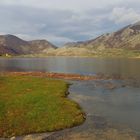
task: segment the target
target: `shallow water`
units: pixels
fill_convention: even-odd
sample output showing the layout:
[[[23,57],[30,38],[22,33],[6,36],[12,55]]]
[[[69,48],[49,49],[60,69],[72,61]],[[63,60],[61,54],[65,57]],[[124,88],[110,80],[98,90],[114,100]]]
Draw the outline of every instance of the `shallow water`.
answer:
[[[48,140],[66,140],[64,139],[71,140],[126,140],[138,140],[140,139],[139,134],[140,136],[140,120],[139,122],[140,114],[140,108],[139,110],[140,102],[140,88],[138,87],[133,87],[130,82],[129,85],[127,81],[118,80],[98,80],[94,81],[71,81],[72,85],[71,85],[69,90],[71,94],[69,96],[71,99],[79,103],[80,105],[86,113],[86,120],[83,125],[73,128],[62,131],[57,132],[45,139]]]
[[[74,84],[72,84],[69,89],[70,93],[69,98],[79,103],[80,105],[86,113],[86,121],[82,125],[69,129],[68,129],[61,131],[56,132],[45,139],[48,140],[66,140],[64,139],[71,140],[138,140],[140,139],[139,134],[140,136],[140,124],[139,120],[140,116],[140,107],[139,109],[140,101],[140,93],[139,95],[140,88],[136,87],[133,87],[133,83],[131,86],[131,82],[118,80],[98,80],[94,81],[69,81]]]
[[[140,88],[131,86],[131,84],[127,82],[119,80],[97,80],[95,81],[67,81],[73,84],[69,88],[70,95],[69,93],[69,98],[75,101],[80,104],[86,114],[86,121],[82,125],[72,128],[59,131],[53,133],[49,133],[36,135],[30,135],[23,137],[19,137],[15,140],[28,140],[29,137],[32,140],[140,140],[140,121],[139,123],[140,111],[139,107],[140,101]]]
[[[125,78],[131,77],[133,79],[127,81],[123,80],[106,80],[84,81],[67,81],[72,83],[69,90],[70,92],[69,98],[70,98],[80,104],[84,111],[87,115],[86,120],[84,124],[77,127],[56,132],[52,134],[48,133],[47,134],[33,135],[25,137],[18,137],[17,140],[27,139],[48,140],[96,140],[135,140],[140,138],[136,138],[140,131],[140,96],[140,83],[139,85],[140,77],[140,59],[135,59],[113,58],[115,59],[107,58],[81,58],[59,57],[50,57],[46,58],[0,58],[0,71],[37,71],[50,72],[71,73],[86,74],[91,75],[101,73],[107,75],[118,75]]]
[[[83,107],[87,114],[88,115],[95,115],[95,114],[103,117],[114,123],[120,124],[128,127],[131,128],[136,131],[140,132],[140,87],[135,87],[128,85],[121,81],[105,80],[99,80],[95,81],[90,81],[74,82],[74,83],[70,88],[70,97],[79,103]]]

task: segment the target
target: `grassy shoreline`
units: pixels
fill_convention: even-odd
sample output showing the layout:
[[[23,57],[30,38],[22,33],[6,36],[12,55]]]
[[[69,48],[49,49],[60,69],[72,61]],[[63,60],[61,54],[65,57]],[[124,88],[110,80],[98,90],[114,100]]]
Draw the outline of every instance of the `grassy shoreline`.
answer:
[[[0,77],[0,137],[9,137],[33,133],[47,132],[64,129],[65,128],[69,128],[81,124],[85,119],[84,114],[82,110],[78,104],[72,101],[67,98],[68,89],[69,85],[63,81],[59,80],[50,79],[43,77],[39,77],[23,75],[11,75],[1,74]]]
[[[136,58],[134,57],[139,58],[140,56],[140,50],[127,49],[115,48],[108,48],[100,50],[101,49],[85,49],[84,54],[82,51],[81,53],[81,48],[76,48],[76,50],[71,48],[70,48],[63,51],[62,52],[58,49],[59,50],[57,53],[56,49],[54,52],[49,52],[45,54],[31,54],[15,56],[16,57],[31,58],[38,57],[38,58],[42,57],[46,58],[44,57],[91,57],[96,58],[105,57],[109,57],[111,58],[116,57],[121,58],[119,57],[126,58]]]

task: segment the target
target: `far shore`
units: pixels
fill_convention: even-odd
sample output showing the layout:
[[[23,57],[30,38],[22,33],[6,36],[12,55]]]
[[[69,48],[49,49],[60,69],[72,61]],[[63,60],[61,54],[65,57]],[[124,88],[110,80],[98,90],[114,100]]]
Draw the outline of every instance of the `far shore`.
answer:
[[[47,55],[49,56],[41,55],[33,55],[35,56],[29,55],[21,55],[17,56],[7,56],[9,57],[5,56],[0,56],[0,58],[42,58],[57,57],[62,57],[77,58],[123,58],[127,59],[125,58],[130,59],[140,59],[140,56],[114,56],[116,55],[112,56],[93,56],[91,55],[87,56],[89,55],[85,56],[87,55],[83,56],[73,56],[67,55],[69,56],[63,55]]]

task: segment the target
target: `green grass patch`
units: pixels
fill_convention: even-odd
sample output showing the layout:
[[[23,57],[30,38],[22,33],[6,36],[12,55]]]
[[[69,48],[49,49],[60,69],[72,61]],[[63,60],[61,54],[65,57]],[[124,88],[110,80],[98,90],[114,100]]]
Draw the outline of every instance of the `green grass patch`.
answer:
[[[129,58],[138,57],[140,56],[140,50],[133,50],[127,49],[123,49],[109,48],[111,49],[107,48],[109,49],[100,50],[96,50],[95,56],[99,57],[97,56],[102,57],[124,57],[128,58],[131,57]]]
[[[131,58],[140,57],[140,50],[127,49],[119,48],[106,48],[101,50],[96,48],[92,49],[94,48],[90,48],[88,49],[87,47],[87,51],[84,51],[80,52],[80,48],[76,48],[78,49],[75,51],[76,47],[75,49],[71,49],[69,52],[69,50],[64,53],[57,55],[60,56],[72,56],[87,57],[122,57]],[[50,54],[33,54],[25,55],[15,56],[18,57],[43,57],[54,56],[58,56],[54,53]],[[77,50],[77,54],[76,52]]]
[[[8,137],[26,134],[58,130],[74,126],[79,124],[84,121],[83,113],[78,105],[74,102],[66,98],[68,88],[68,84],[63,81],[31,76],[10,76],[0,76],[0,137]]]

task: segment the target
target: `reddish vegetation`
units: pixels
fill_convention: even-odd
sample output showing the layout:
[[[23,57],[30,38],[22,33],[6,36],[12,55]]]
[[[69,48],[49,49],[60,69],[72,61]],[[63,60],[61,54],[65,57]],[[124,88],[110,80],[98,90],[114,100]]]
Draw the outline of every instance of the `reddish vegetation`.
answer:
[[[75,80],[91,80],[100,79],[98,78],[102,79],[100,77],[96,76],[88,76],[76,74],[71,74],[59,73],[55,73],[41,72],[8,72],[7,73],[3,73],[1,74],[11,75],[15,76],[14,75],[16,76],[17,75],[25,76],[23,75],[35,76],[39,76],[51,78],[58,78],[62,79]]]
[[[34,76],[38,76],[52,78],[64,79],[69,80],[97,80],[101,79],[99,80],[104,79],[124,79],[118,75],[109,75],[111,76],[102,74],[92,75],[88,75],[72,74],[61,73],[45,72],[2,72],[4,73],[0,73],[1,74],[12,75],[15,76],[13,75],[17,76],[18,75],[25,76],[23,75],[27,76],[25,75]]]

